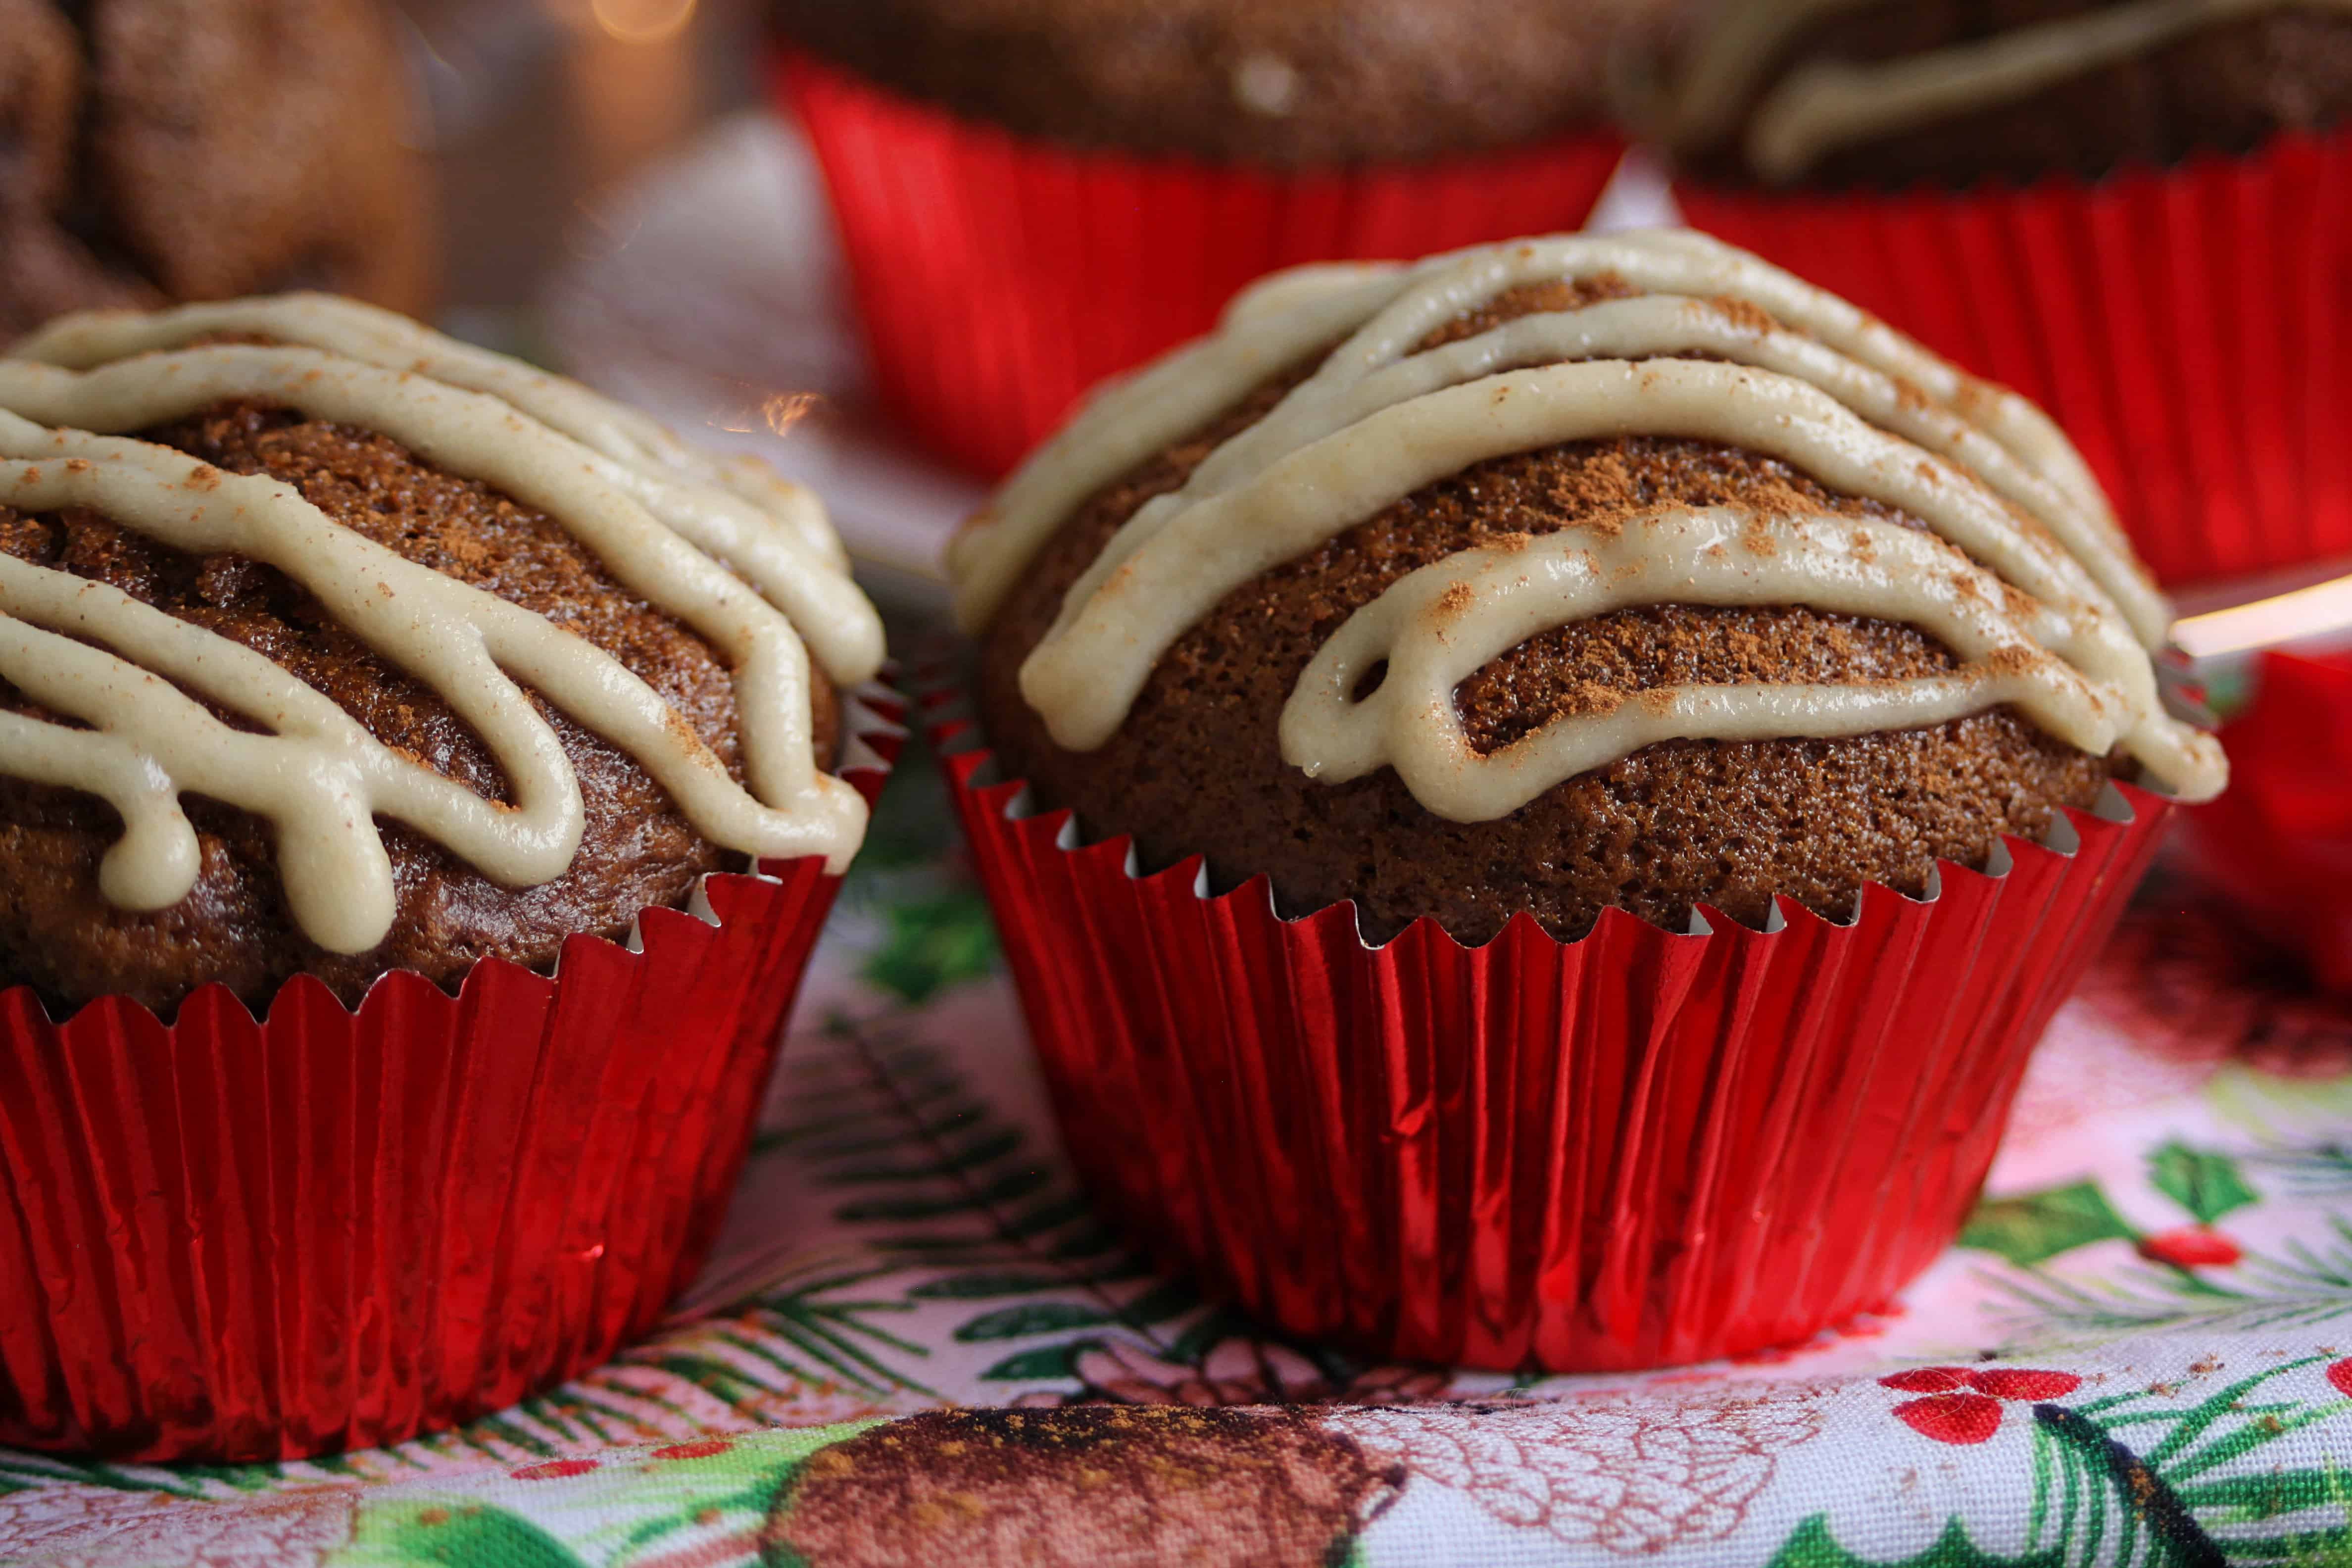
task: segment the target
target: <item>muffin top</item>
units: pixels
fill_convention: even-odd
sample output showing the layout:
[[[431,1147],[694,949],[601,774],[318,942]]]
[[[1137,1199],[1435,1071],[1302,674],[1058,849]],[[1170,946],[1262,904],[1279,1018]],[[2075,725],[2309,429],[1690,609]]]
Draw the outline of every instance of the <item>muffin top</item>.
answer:
[[[422,309],[430,280],[432,244],[421,165],[410,145],[400,57],[375,0],[0,0],[0,342],[67,310],[227,297],[295,288],[332,289],[401,310]]]
[[[211,979],[255,1001],[291,972],[318,973],[349,999],[394,966],[451,981],[486,952],[544,963],[570,933],[620,934],[645,906],[680,901],[698,875],[753,858],[822,857],[837,871],[860,840],[866,811],[856,789],[828,773],[838,730],[834,688],[870,678],[881,660],[881,629],[816,501],[757,464],[701,458],[651,423],[579,387],[346,300],[293,297],[62,319],[0,359],[0,984],[26,983],[68,1002],[117,991],[162,1007]]]
[[[1245,0],[779,0],[779,24],[793,40],[896,90],[1020,133],[1076,146],[1272,165],[1343,164],[1368,160],[1415,160],[1526,142],[1604,118],[1604,66],[1619,36],[1661,12],[1658,0],[1290,0],[1276,5]]]
[[[2352,109],[2352,8],[2337,0],[1718,0],[1706,10],[1646,119],[1688,168],[1723,182],[1889,188],[1918,184],[1960,186],[1988,178],[2024,184],[2057,171],[2094,178],[2129,163],[2169,164],[2200,150],[2247,151],[2282,132],[2329,127]]]
[[[1266,873],[1291,907],[1356,898],[1376,932],[1429,914],[1472,940],[1523,910],[1570,936],[1612,903],[1675,924],[1703,903],[1760,920],[1781,894],[1842,917],[1864,879],[1923,890],[1937,857],[1983,864],[2004,832],[2042,832],[2057,805],[2088,805],[2117,771],[2200,798],[2224,781],[2219,747],[2162,712],[2149,655],[2168,618],[2076,453],[2042,414],[1782,272],[1695,233],[1518,241],[1399,266],[1310,268],[1276,276],[1237,299],[1216,334],[1108,389],[1012,479],[950,551],[961,616],[982,637],[982,716],[1007,766],[1099,834],[1129,833],[1155,865],[1201,852],[1221,879]]]

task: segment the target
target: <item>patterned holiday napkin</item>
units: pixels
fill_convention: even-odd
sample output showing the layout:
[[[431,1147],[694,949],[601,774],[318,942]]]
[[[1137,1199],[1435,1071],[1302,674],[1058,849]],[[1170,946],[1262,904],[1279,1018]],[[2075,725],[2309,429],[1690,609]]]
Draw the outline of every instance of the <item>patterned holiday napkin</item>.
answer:
[[[2153,886],[2040,1053],[1986,1199],[1958,1246],[1888,1310],[1770,1356],[1650,1374],[1531,1379],[1365,1363],[1263,1332],[1153,1271],[1093,1216],[1065,1173],[977,891],[957,871],[935,773],[903,770],[818,963],[719,1253],[666,1331],[601,1372],[457,1433],[333,1460],[241,1468],[133,1468],[0,1454],[0,1563],[473,1565],[504,1568],[1199,1563],[1391,1565],[1685,1563],[1780,1568],[2070,1568],[2076,1563],[2352,1563],[2352,1009],[2313,994],[2177,883]]]

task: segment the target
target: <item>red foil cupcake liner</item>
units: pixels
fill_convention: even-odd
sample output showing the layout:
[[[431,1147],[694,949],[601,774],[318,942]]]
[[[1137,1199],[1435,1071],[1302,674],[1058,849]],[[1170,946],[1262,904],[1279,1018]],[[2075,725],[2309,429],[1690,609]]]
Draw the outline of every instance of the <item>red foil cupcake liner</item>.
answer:
[[[1001,475],[1055,427],[1089,387],[1207,331],[1238,288],[1271,269],[1313,260],[1398,258],[1582,225],[1620,159],[1624,143],[1610,134],[1580,135],[1496,153],[1292,174],[1065,149],[1010,134],[888,93],[802,55],[779,56],[773,85],[805,129],[823,169],[841,232],[878,395],[889,412],[937,453],[982,476]]]
[[[2186,812],[2183,841],[2190,864],[2201,879],[2231,900],[2261,937],[2303,958],[2315,979],[2335,991],[2352,995],[2352,651],[2306,657],[2273,651],[2263,655],[2252,704],[2221,731],[2231,758],[2232,786],[2226,795]]]
[[[2166,584],[2231,577],[2352,553],[2352,447],[2343,434],[2352,388],[2352,131],[2284,138],[2252,156],[2202,156],[2172,169],[2138,168],[2095,183],[2056,178],[2028,188],[1900,195],[1776,195],[1678,185],[1675,195],[1688,220],[1876,313],[1973,371],[2013,386],[2048,409],[2075,440],[2115,500],[2142,557]]]
[[[1212,896],[1200,858],[1138,876],[1127,838],[1081,846],[1069,811],[1029,814],[1022,783],[992,780],[991,756],[949,698],[925,700],[1075,1164],[1132,1234],[1265,1322],[1381,1357],[1545,1371],[1625,1370],[1691,1363],[1795,1342],[1889,1299],[1949,1244],[1978,1193],[2033,1044],[2111,929],[2155,847],[2169,803],[2121,787],[2097,814],[2067,813],[2060,849],[2008,838],[1989,873],[1945,863],[1925,900],[1871,885],[1852,924],[1832,924],[1784,900],[1773,930],[1758,932],[1710,910],[1696,934],[1675,934],[1612,910],[1585,939],[1561,943],[1523,915],[1484,947],[1464,947],[1426,920],[1379,948],[1361,941],[1351,904],[1283,919],[1263,877]]]
[[[653,1326],[714,1240],[803,971],[839,884],[814,857],[702,880],[691,911],[648,910],[629,948],[587,935],[567,940],[552,976],[497,959],[478,963],[454,997],[415,973],[388,973],[353,1012],[308,975],[283,985],[260,1020],[219,985],[194,994],[170,1025],[122,997],[102,998],[54,1023],[26,986],[0,992],[0,1445],[152,1460],[274,1460],[395,1442],[489,1412],[592,1367]],[[848,704],[859,737],[845,774],[872,801],[898,747],[897,701],[871,689]]]

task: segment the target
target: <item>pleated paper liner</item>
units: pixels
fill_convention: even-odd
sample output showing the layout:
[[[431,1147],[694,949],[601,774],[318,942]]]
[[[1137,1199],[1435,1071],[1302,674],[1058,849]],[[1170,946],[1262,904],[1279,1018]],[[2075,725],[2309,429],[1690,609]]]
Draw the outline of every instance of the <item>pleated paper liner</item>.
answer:
[[[2223,797],[2187,811],[2181,837],[2188,863],[2201,880],[2228,897],[2255,932],[2284,952],[2299,956],[2320,984],[2352,996],[2352,652],[2304,655],[2273,651],[2263,654],[2252,703],[2221,731],[2231,756],[2231,789]]]
[[[1021,138],[897,96],[801,55],[781,55],[773,64],[774,88],[811,137],[839,224],[878,395],[890,412],[933,451],[982,476],[1000,475],[1058,426],[1087,388],[1207,331],[1237,289],[1269,270],[1310,260],[1398,258],[1582,225],[1620,159],[1623,143],[1611,134],[1579,135],[1515,150],[1428,162],[1290,174],[1073,150]]]
[[[2098,473],[2143,558],[2166,584],[2233,577],[2352,552],[2352,131],[2320,137],[2288,136],[2249,156],[2202,155],[2173,169],[2137,168],[2092,184],[2060,177],[2029,187],[1893,195],[1768,194],[1677,184],[1675,195],[1692,225],[1754,251],[1877,314],[1975,372],[2015,387],[2055,415]]]
[[[1827,922],[1787,900],[1767,932],[1710,912],[1682,935],[1612,910],[1585,939],[1561,943],[1523,916],[1485,947],[1464,947],[1425,920],[1380,948],[1361,941],[1351,904],[1286,920],[1262,878],[1213,896],[1199,858],[1138,876],[1128,839],[1081,846],[1070,812],[1031,813],[1022,783],[1001,779],[950,690],[921,692],[1075,1164],[1133,1237],[1265,1322],[1374,1355],[1503,1369],[1622,1370],[1692,1363],[1796,1342],[1890,1299],[1952,1240],[1977,1194],[2034,1041],[2111,929],[2154,849],[2169,803],[2135,788],[2114,789],[2095,814],[2068,813],[2047,847],[2008,838],[1986,872],[1942,863],[1924,900],[1872,885],[1851,924]]]
[[[597,1364],[655,1325],[715,1238],[800,978],[839,883],[814,857],[702,879],[688,910],[648,910],[628,946],[575,935],[551,976],[498,959],[478,963],[454,997],[412,972],[385,975],[352,1012],[307,975],[285,984],[258,1021],[222,986],[198,991],[169,1024],[121,997],[103,998],[54,1023],[25,986],[0,993],[0,1445],[153,1460],[273,1460],[394,1442],[492,1411]],[[853,694],[847,778],[872,802],[903,739],[898,699],[877,685]]]

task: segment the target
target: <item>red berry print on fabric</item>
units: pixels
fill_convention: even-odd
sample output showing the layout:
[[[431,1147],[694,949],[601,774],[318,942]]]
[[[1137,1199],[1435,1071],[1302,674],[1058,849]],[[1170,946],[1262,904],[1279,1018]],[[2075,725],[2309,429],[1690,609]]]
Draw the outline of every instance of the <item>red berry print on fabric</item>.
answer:
[[[2326,1369],[2324,1375],[2331,1386],[2347,1398],[2352,1398],[2352,1358],[2347,1358],[2334,1363]]]
[[[2143,1258],[2187,1269],[2229,1267],[2239,1263],[2243,1256],[2241,1248],[2227,1235],[2200,1226],[2189,1226],[2141,1238],[2136,1248]]]
[[[1909,1369],[1882,1377],[1878,1381],[1882,1386],[1899,1391],[1922,1394],[1958,1392],[1969,1386],[1970,1375],[1966,1368],[1937,1366]]]
[[[2002,1410],[1998,1400],[1976,1393],[1949,1393],[1912,1400],[1895,1407],[1894,1415],[1924,1436],[1947,1444],[1965,1446],[1981,1444],[1992,1436],[2001,1425]]]
[[[1896,1406],[1893,1413],[1920,1434],[1937,1441],[1958,1445],[1980,1444],[1992,1436],[2001,1425],[2003,1402],[2033,1403],[2061,1398],[2082,1387],[2082,1377],[2063,1371],[2016,1368],[1971,1368],[1939,1366],[1909,1369],[1879,1378],[1880,1384],[1895,1390],[1928,1395]]]
[[[545,1462],[511,1472],[511,1479],[521,1480],[556,1479],[588,1473],[599,1468],[599,1461],[586,1458],[569,1458]]]
[[[2042,1401],[2063,1397],[2082,1387],[2082,1378],[2071,1373],[2021,1368],[1978,1368],[1935,1366],[1904,1370],[1877,1379],[1881,1385],[1896,1391],[1918,1394],[1955,1393],[1971,1390],[2003,1401]]]
[[[2025,1369],[1995,1368],[1970,1372],[1968,1384],[1979,1392],[2000,1400],[2038,1402],[2059,1399],[2080,1389],[2084,1379],[2070,1373]]]
[[[715,1457],[730,1451],[735,1445],[729,1439],[707,1439],[666,1447],[653,1451],[651,1458],[657,1460],[685,1460]]]

